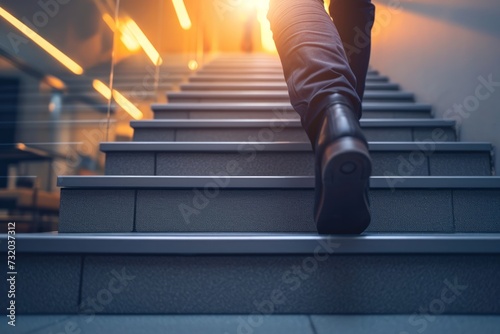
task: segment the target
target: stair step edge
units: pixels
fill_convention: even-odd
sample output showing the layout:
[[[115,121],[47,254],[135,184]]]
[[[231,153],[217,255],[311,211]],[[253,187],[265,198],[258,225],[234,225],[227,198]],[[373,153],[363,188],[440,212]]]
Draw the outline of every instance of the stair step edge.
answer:
[[[226,97],[236,97],[240,96],[245,97],[278,97],[289,98],[289,95],[287,91],[280,92],[264,90],[238,91],[230,90],[210,91],[201,90],[197,91],[167,91],[166,93],[167,97],[173,98],[182,97],[196,97],[200,96],[207,97],[215,97],[219,96]],[[414,94],[409,92],[399,91],[367,91],[364,96],[366,98],[372,97],[376,97],[403,98],[413,98]]]
[[[99,253],[146,254],[194,254],[285,254],[289,255],[310,254],[325,252],[335,255],[350,254],[481,254],[500,254],[500,233],[417,234],[404,233],[384,234],[365,234],[357,236],[325,236],[313,234],[278,233],[272,234],[240,233],[135,233],[52,233],[20,234],[15,237],[19,240],[17,249],[18,253],[68,253],[91,254]],[[7,235],[1,235],[0,240],[7,239]]]
[[[281,111],[287,110],[294,111],[290,103],[262,102],[230,102],[220,103],[214,102],[199,104],[201,103],[180,103],[172,102],[170,103],[155,103],[151,104],[151,109],[154,111],[167,111],[171,110],[184,111],[198,111],[202,110],[213,111],[243,111],[272,110],[277,109]],[[363,107],[364,111],[390,111],[403,109],[410,111],[422,111],[429,112],[432,110],[432,106],[428,104],[409,102],[363,102]]]
[[[62,188],[98,189],[102,188],[125,189],[135,188],[140,189],[189,189],[198,188],[202,189],[218,181],[222,184],[221,189],[314,189],[314,177],[310,176],[232,176],[225,177],[209,176],[114,176],[103,175],[99,176],[58,176],[57,185]],[[500,177],[494,176],[414,176],[407,177],[397,176],[371,176],[370,181],[370,189],[386,189],[390,190],[399,189],[500,189]]]
[[[133,128],[217,128],[221,127],[226,128],[270,127],[274,127],[279,124],[285,127],[302,127],[300,120],[296,119],[240,119],[236,120],[218,119],[189,119],[185,120],[173,119],[157,119],[155,120],[147,120],[131,121],[130,124]],[[454,120],[431,119],[409,119],[361,119],[360,123],[362,127],[440,127],[444,126],[448,127],[452,127],[456,124]]]
[[[260,147],[258,151],[275,152],[312,152],[311,144],[307,142],[104,142],[99,145],[102,152],[118,152],[129,151],[133,152],[137,151],[144,152],[148,151],[195,152],[241,152],[242,147],[250,147],[253,145]],[[415,151],[415,150],[432,153],[436,151],[441,152],[490,152],[493,144],[485,142],[369,142],[369,149],[372,151]]]

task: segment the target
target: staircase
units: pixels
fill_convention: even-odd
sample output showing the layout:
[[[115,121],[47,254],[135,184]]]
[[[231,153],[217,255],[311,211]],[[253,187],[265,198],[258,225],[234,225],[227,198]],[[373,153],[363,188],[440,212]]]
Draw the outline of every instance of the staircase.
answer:
[[[372,69],[368,75],[361,124],[369,141],[373,162],[373,175],[370,182],[372,224],[362,236],[317,236],[312,215],[314,187],[314,158],[297,116],[291,108],[278,59],[267,56],[220,56],[190,77],[177,91],[167,92],[168,104],[153,104],[154,120],[133,121],[134,141],[102,143],[100,148],[106,155],[106,176],[61,176],[60,234],[17,235],[17,329],[24,333],[56,333],[80,329],[84,333],[144,333],[165,331],[175,333],[453,333],[500,333],[500,178],[495,177],[491,143],[461,142],[453,121],[433,119],[431,106],[415,102],[415,97]],[[4,283],[0,294],[8,294]],[[2,301],[3,313],[9,306]]]

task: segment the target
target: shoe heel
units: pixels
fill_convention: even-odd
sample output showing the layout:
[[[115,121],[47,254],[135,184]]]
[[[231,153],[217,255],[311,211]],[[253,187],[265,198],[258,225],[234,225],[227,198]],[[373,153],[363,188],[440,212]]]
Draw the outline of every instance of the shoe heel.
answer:
[[[319,233],[359,234],[367,228],[370,222],[370,213],[366,193],[371,171],[371,161],[368,149],[362,140],[352,137],[343,137],[331,144],[325,150],[322,159],[322,186],[320,208],[316,217],[315,216]]]
[[[328,146],[324,153],[322,161],[323,180],[326,182],[333,182],[332,177],[337,176],[346,177],[350,178],[369,179],[371,172],[371,160],[368,149],[365,143],[356,138],[350,137],[344,137]]]

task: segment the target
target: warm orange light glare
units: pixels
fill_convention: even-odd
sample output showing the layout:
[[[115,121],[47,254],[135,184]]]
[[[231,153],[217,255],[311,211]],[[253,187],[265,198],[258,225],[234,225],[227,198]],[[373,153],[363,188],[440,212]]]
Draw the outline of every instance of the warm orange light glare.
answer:
[[[113,90],[113,96],[116,102],[130,115],[134,118],[134,119],[139,120],[143,118],[143,113],[131,102],[126,98],[119,92],[115,90]]]
[[[105,85],[102,81],[98,80],[93,80],[93,88],[98,92],[104,97],[109,100],[110,98],[111,100],[111,91],[107,85]]]
[[[115,32],[116,28],[116,25],[113,18],[108,13],[104,13],[102,16],[103,21],[107,24],[111,31]]]
[[[199,65],[197,61],[195,60],[190,60],[188,63],[188,68],[193,71],[198,69]]]
[[[154,65],[162,65],[162,60],[158,52],[149,40],[136,23],[132,19],[128,19],[124,26],[124,30],[128,30],[134,38],[140,45],[143,49]]]
[[[48,108],[49,108],[49,112],[52,113],[54,112],[56,108],[56,104],[54,102],[50,102]]]
[[[120,39],[127,49],[132,52],[139,50],[141,46],[135,38],[130,30],[125,24],[119,24],[118,27],[119,29]],[[116,32],[117,26],[113,18],[108,13],[104,13],[102,18],[106,24],[107,24],[111,31]]]
[[[185,5],[183,0],[172,0],[177,17],[181,26],[184,30],[188,30],[191,28],[192,24]]]
[[[66,89],[66,86],[64,82],[56,77],[50,75],[46,75],[43,79],[43,82],[58,90],[62,90]]]
[[[272,53],[276,52],[276,47],[273,39],[273,35],[270,26],[270,24],[267,18],[267,14],[269,6],[269,0],[253,0],[257,10],[257,18],[260,25],[261,37],[261,41],[263,49],[268,52],[272,52]]]
[[[138,50],[142,47],[141,46],[134,36],[130,29],[125,25],[120,29],[121,35],[120,39],[125,46],[128,50],[133,52]]]
[[[265,15],[259,15],[258,19],[260,24],[261,29],[261,41],[263,49],[269,52],[277,52],[276,47],[274,41],[272,32],[270,26],[270,24]]]
[[[329,13],[329,10],[330,0],[325,0],[324,2],[324,6],[327,13]]]
[[[75,74],[80,75],[84,73],[83,68],[70,58],[50,43],[27,26],[13,16],[1,7],[0,8],[0,16],[2,17],[29,38],[35,43]]]
[[[111,89],[100,80],[93,80],[93,88],[108,100],[110,100],[112,95],[118,105],[136,120],[139,120],[143,118],[143,113],[131,102],[118,91],[114,89],[111,95]]]

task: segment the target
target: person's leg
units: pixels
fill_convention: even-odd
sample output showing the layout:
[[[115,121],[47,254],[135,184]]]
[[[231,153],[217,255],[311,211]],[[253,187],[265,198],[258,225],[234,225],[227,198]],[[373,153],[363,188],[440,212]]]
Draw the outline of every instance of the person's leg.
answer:
[[[314,217],[319,233],[360,233],[369,225],[370,219],[367,190],[371,167],[368,145],[359,125],[361,114],[361,96],[356,90],[358,86],[355,75],[350,67],[339,32],[325,10],[322,0],[271,0],[269,14],[275,42],[281,59],[291,101],[295,110],[300,114],[303,126],[309,137],[315,151],[315,177],[316,183]]]
[[[356,89],[359,96],[363,97],[365,86],[365,81],[369,63],[371,46],[371,30],[373,26],[375,16],[375,7],[370,0],[331,0],[329,8],[330,14],[342,40],[345,52],[351,68],[357,80],[357,84]]]
[[[302,123],[313,144],[319,130],[320,122],[325,108],[330,103],[329,98],[333,93],[339,93],[349,99],[359,119],[361,115],[361,100],[356,90],[357,84],[355,76],[348,63],[339,32],[326,12],[322,0],[271,0],[268,16],[276,46],[282,63],[292,105],[301,117]]]

